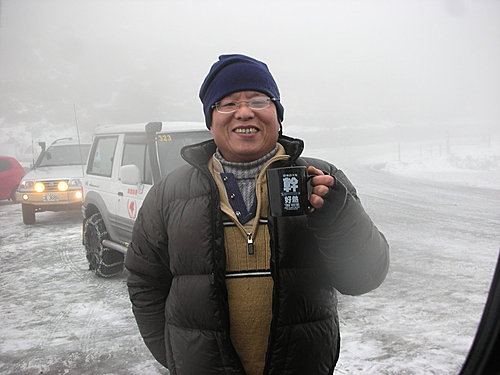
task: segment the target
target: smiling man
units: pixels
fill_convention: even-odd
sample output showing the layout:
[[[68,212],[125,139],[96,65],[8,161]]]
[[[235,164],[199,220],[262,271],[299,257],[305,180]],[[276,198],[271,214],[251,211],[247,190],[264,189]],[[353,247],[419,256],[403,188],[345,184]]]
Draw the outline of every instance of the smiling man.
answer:
[[[221,153],[227,161],[238,162],[250,162],[256,160],[265,155],[276,147],[280,126],[277,116],[275,106],[271,105],[272,99],[256,91],[242,91],[227,96],[213,105],[217,109],[214,113],[210,130]]]
[[[212,66],[200,89],[206,123],[214,140],[186,147],[180,153],[189,164],[174,171],[151,189],[139,213],[125,263],[129,271],[128,286],[134,314],[144,341],[156,359],[174,375],[263,375],[323,375],[332,374],[338,358],[340,341],[336,292],[354,295],[363,294],[379,286],[385,278],[389,263],[388,243],[365,212],[353,186],[342,172],[326,161],[302,157],[303,141],[282,135],[281,131],[284,111],[277,86],[266,64],[245,55],[223,55]],[[269,217],[266,172],[270,167],[307,166],[313,188],[309,200],[311,211],[306,215],[275,218]]]

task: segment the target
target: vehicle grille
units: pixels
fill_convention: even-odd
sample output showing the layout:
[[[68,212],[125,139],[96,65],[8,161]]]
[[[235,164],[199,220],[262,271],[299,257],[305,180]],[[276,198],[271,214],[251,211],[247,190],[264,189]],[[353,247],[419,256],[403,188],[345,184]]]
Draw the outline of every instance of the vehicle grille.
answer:
[[[68,180],[55,180],[51,181],[41,181],[45,186],[45,192],[58,191],[57,187],[58,183],[62,181],[66,181],[67,184],[68,182]]]

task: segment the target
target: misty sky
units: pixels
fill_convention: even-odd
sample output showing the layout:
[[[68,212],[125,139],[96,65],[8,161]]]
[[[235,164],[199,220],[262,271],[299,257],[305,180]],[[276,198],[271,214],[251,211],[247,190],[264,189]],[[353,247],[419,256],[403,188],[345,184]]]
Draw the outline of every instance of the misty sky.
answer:
[[[0,0],[0,125],[47,123],[73,123],[75,105],[80,124],[89,130],[99,123],[121,123],[166,120],[203,121],[198,94],[200,84],[218,55],[226,53],[244,53],[266,62],[280,87],[285,111],[284,126],[345,127],[404,125],[468,126],[498,128],[500,119],[500,0],[307,0],[255,0],[250,2],[169,0]]]

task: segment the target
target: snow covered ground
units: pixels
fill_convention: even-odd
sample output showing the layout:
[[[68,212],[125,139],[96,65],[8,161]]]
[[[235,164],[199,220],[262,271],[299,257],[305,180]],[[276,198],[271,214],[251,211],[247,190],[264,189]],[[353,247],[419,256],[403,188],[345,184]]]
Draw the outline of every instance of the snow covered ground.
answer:
[[[500,151],[497,146],[476,148],[455,147],[454,154],[423,156],[416,146],[414,159],[410,153],[402,155],[400,151],[388,155],[381,152],[381,144],[339,149],[308,149],[308,154],[333,161],[344,170],[355,185],[366,209],[391,244],[391,268],[387,279],[380,288],[363,296],[340,296],[339,307],[343,348],[335,374],[372,375],[450,375],[458,373],[471,344],[483,309],[499,250],[500,218]],[[141,341],[131,312],[125,285],[125,275],[111,279],[99,279],[88,270],[81,238],[80,212],[39,213],[37,226],[23,226],[20,205],[2,201],[0,205],[0,285],[1,289],[0,316],[0,374],[167,374],[166,370],[156,363]]]
[[[340,307],[342,338],[342,350],[336,374],[399,374],[458,374],[470,346],[480,318],[500,248],[500,148],[498,143],[481,147],[467,145],[455,146],[450,153],[420,154],[421,144],[405,145],[405,150],[417,150],[413,155],[410,151],[400,161],[398,152],[390,154],[381,152],[392,148],[381,144],[347,149],[341,152],[325,149],[310,152],[346,164],[345,171],[357,187],[365,207],[391,244],[391,269],[385,283],[377,290],[361,297],[340,296]],[[364,168],[349,161],[359,160]]]

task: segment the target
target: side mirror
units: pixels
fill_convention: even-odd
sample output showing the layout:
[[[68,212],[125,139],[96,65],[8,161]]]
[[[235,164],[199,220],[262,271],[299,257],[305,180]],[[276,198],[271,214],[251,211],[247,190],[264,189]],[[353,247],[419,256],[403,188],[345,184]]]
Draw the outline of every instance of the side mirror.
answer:
[[[119,177],[121,181],[123,184],[134,185],[138,185],[142,183],[141,174],[140,170],[136,165],[130,164],[132,165],[125,165],[120,167],[119,173]]]

